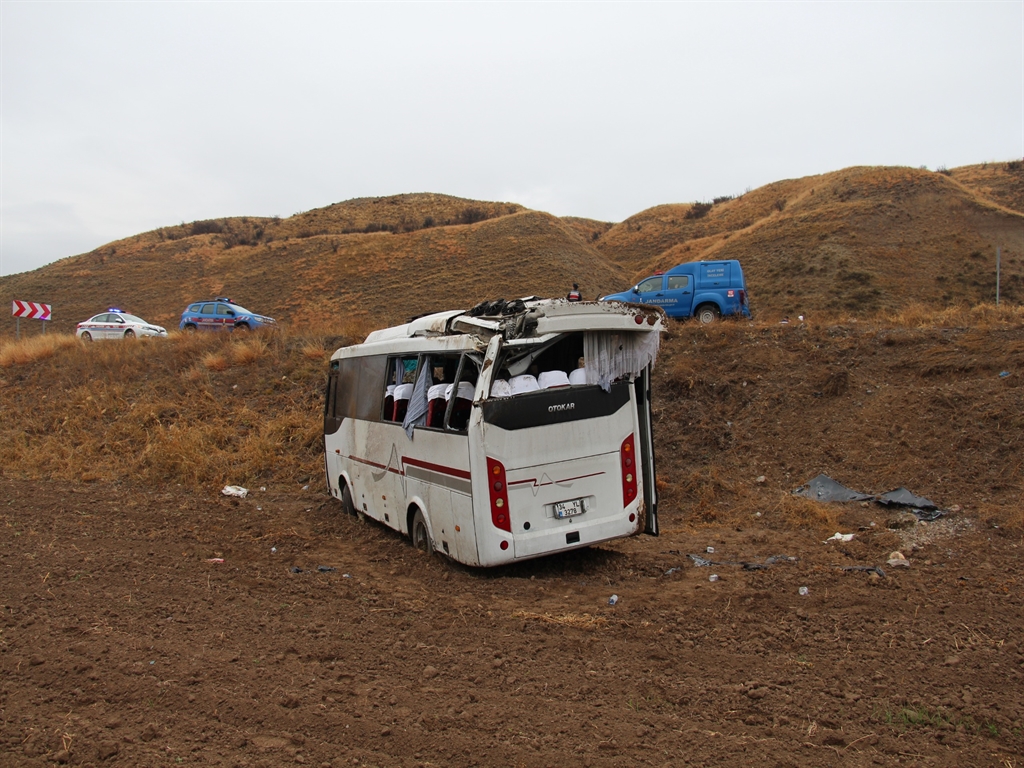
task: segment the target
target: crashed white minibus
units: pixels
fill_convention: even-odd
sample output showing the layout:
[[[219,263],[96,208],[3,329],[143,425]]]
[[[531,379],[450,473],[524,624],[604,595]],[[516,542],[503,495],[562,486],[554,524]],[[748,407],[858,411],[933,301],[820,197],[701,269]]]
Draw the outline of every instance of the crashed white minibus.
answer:
[[[664,313],[657,307],[558,300],[487,301],[472,310],[441,312],[369,334],[364,343],[338,349],[331,358],[324,413],[326,475],[330,491],[350,514],[361,513],[410,536],[414,545],[471,566],[492,566],[586,546],[644,531],[657,535],[657,506],[651,421],[651,371],[656,358]]]

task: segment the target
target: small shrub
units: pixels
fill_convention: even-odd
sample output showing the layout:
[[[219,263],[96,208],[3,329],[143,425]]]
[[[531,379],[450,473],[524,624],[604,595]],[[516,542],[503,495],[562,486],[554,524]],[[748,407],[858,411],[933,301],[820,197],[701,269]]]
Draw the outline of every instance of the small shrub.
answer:
[[[431,216],[426,216],[423,221],[422,228],[426,229],[431,228],[435,226],[435,219]]]
[[[952,171],[946,168],[943,164],[936,169],[936,173],[938,173],[947,176],[952,176]]]
[[[699,219],[705,217],[710,211],[713,206],[713,203],[701,202],[694,202],[686,213],[685,216],[686,219]]]
[[[772,206],[775,211],[781,212],[785,209],[786,205],[786,200],[781,198],[775,201]]]
[[[213,234],[218,234],[224,232],[224,227],[221,222],[214,220],[205,220],[201,221],[196,221],[191,224],[190,235]]]
[[[728,202],[734,199],[734,196],[730,195],[725,195],[713,198],[712,204],[716,205]]]
[[[1024,170],[1024,160],[1015,160],[1007,163],[1006,166],[1006,170],[1009,172],[1019,172]]]
[[[485,211],[479,207],[471,206],[463,210],[459,216],[459,223],[468,225],[480,222],[485,220],[489,217]]]

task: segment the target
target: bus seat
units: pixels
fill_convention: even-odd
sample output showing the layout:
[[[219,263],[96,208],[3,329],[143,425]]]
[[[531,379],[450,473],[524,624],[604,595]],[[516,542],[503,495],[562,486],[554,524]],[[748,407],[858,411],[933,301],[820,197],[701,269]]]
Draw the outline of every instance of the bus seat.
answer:
[[[570,385],[586,385],[586,374],[584,368],[578,368],[569,373],[569,381]]]
[[[448,385],[442,383],[431,386],[428,390],[428,408],[426,426],[431,427],[439,427],[443,425],[444,414],[446,409],[446,401],[445,396]]]
[[[386,394],[385,396],[383,413],[386,420],[392,420],[394,412],[394,390],[396,389],[396,385],[388,385],[386,389]]]
[[[491,397],[507,397],[512,394],[512,390],[508,381],[501,379],[497,379],[492,384],[491,393]]]
[[[450,428],[461,431],[467,429],[473,399],[475,392],[475,385],[469,382],[464,381],[459,383],[449,422]],[[446,392],[447,399],[452,396],[452,385],[448,385]]]
[[[540,389],[552,388],[570,386],[570,381],[568,376],[563,370],[552,370],[539,373],[538,385]]]
[[[536,378],[530,374],[521,374],[512,378],[510,382],[511,391],[513,395],[534,391],[539,388]]]
[[[412,393],[413,384],[402,384],[396,386],[394,394],[394,414],[393,421],[403,422],[408,406],[409,399]]]

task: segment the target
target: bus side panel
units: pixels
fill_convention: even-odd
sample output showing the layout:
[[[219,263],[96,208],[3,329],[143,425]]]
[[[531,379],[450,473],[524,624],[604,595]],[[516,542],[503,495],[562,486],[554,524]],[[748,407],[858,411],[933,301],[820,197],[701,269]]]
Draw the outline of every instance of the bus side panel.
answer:
[[[466,514],[466,506],[470,507],[471,484],[468,439],[464,434],[447,433],[432,429],[415,428],[413,441],[409,441],[403,432],[397,446],[401,450],[403,467],[408,487],[407,504],[420,499],[435,546],[441,552],[461,562],[474,565],[476,558],[476,548],[472,538],[474,529],[471,514]]]

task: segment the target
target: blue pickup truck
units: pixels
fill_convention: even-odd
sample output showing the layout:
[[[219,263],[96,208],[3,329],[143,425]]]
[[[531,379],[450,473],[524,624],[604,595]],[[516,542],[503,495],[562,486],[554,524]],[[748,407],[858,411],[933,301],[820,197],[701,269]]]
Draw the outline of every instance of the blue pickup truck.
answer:
[[[680,319],[694,316],[702,323],[711,323],[723,316],[734,315],[750,316],[748,292],[740,263],[736,260],[690,262],[679,265],[663,273],[659,273],[644,279],[629,290],[601,297],[601,301],[616,301],[657,305],[663,308],[669,317]]]

